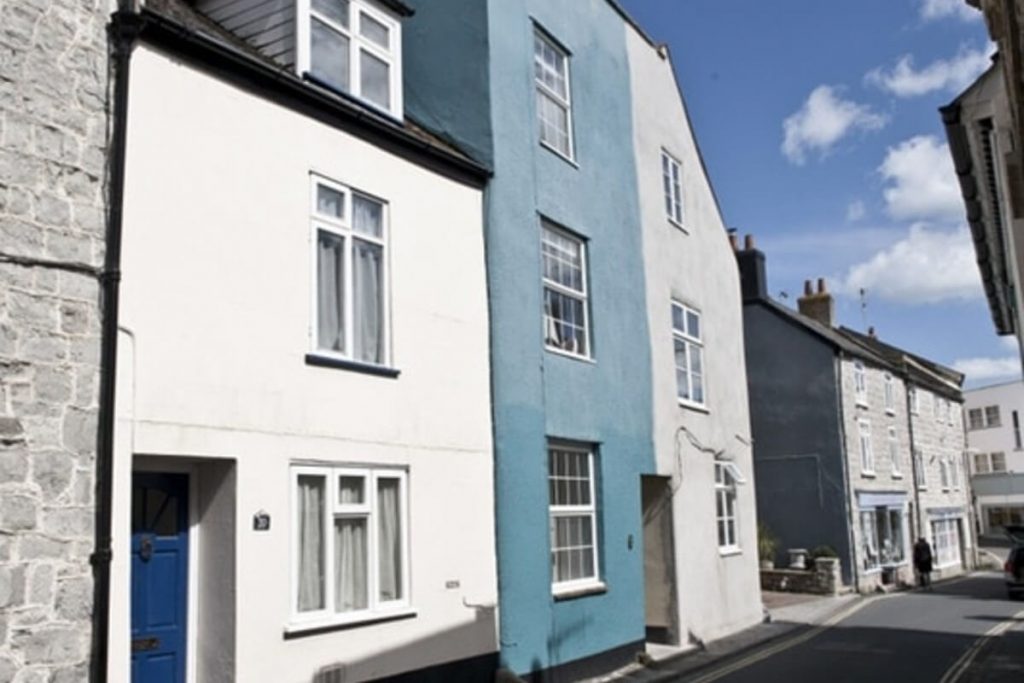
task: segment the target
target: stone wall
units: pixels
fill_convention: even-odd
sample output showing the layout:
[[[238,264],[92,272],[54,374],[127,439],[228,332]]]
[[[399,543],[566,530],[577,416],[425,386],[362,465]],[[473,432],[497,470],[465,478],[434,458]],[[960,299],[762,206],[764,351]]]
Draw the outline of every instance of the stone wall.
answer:
[[[107,101],[106,0],[0,0],[0,341],[0,681],[67,683],[87,679],[92,604],[92,579],[89,558],[93,546],[95,456],[99,350],[98,282],[95,277],[63,268],[70,263],[96,267],[102,260],[104,223],[103,200]]]
[[[838,595],[842,588],[842,583],[839,564],[837,560],[819,558],[814,561],[813,569],[760,569],[761,590],[826,595]]]

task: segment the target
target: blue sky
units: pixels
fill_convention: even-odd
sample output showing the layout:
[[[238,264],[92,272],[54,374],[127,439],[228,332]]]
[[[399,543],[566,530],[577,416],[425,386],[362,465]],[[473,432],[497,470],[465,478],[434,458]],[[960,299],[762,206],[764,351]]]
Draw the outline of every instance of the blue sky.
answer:
[[[727,224],[742,234],[752,233],[767,258],[770,291],[777,297],[786,291],[793,306],[805,279],[825,277],[836,296],[838,322],[860,330],[872,324],[883,339],[967,372],[969,385],[992,383],[1020,374],[1020,365],[1014,344],[995,335],[980,283],[938,108],[954,99],[989,63],[992,49],[980,13],[959,0],[621,0],[656,41],[668,43],[705,160]],[[866,309],[861,310],[859,289],[866,290]]]

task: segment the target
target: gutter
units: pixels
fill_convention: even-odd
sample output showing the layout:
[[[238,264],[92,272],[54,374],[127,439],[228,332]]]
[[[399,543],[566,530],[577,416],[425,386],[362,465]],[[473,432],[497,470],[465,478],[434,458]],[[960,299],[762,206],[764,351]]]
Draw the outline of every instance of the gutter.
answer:
[[[143,23],[138,15],[131,11],[131,0],[122,0],[108,27],[108,42],[114,82],[107,174],[108,203],[104,263],[100,278],[101,304],[101,346],[99,402],[97,440],[95,535],[94,551],[90,558],[94,580],[93,627],[90,666],[90,682],[101,683],[107,682],[109,650],[110,570],[112,556],[112,512],[116,371],[118,328],[121,243],[122,239],[129,72],[131,52]]]

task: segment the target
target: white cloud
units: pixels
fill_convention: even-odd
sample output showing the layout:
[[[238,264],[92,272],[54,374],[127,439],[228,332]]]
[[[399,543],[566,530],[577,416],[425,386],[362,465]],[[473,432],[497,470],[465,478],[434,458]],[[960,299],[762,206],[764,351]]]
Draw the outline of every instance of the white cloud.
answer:
[[[877,130],[885,125],[886,118],[872,111],[868,106],[842,99],[830,85],[820,85],[812,91],[800,109],[783,121],[784,139],[781,149],[784,155],[792,162],[799,165],[805,163],[808,152],[817,151],[822,157],[842,138],[857,130]]]
[[[908,304],[928,304],[951,300],[968,300],[980,298],[983,294],[972,243],[967,229],[962,227],[952,231],[931,230],[922,223],[910,227],[909,233],[898,241],[882,249],[866,260],[850,267],[840,286],[840,291],[853,296],[863,287],[871,296],[897,303]]]
[[[884,160],[878,170],[888,184],[883,193],[889,215],[897,219],[939,218],[949,220],[963,220],[964,209],[948,146],[933,136],[917,136],[888,149]]]
[[[863,219],[866,214],[866,208],[864,202],[860,200],[855,200],[848,205],[846,213],[846,218],[847,222],[855,222]]]
[[[954,369],[966,375],[966,380],[972,382],[1004,378],[1019,377],[1021,373],[1021,362],[1018,355],[998,358],[989,358],[981,357],[956,360],[953,364]]]
[[[1000,343],[1005,349],[1019,353],[1020,347],[1017,337],[1013,335],[1005,336],[999,338]]]
[[[922,0],[920,8],[920,16],[925,20],[936,20],[951,17],[955,17],[963,21],[973,21],[981,18],[982,14],[978,9],[968,6],[964,0]]]
[[[961,48],[955,57],[948,59],[939,59],[919,69],[915,69],[912,55],[905,55],[899,59],[895,66],[889,69],[877,68],[866,74],[865,81],[900,97],[907,98],[942,90],[957,93],[965,89],[983,72],[989,67],[994,46],[990,46],[986,48],[980,49]]]

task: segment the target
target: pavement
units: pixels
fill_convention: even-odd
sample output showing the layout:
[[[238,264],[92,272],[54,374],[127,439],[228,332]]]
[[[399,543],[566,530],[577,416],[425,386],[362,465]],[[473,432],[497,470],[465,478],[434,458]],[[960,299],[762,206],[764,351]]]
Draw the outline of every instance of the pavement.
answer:
[[[828,679],[830,683],[895,680],[904,683],[1021,683],[1024,679],[1024,602],[1008,600],[1000,572],[982,572],[936,584],[933,591],[909,591],[876,596],[849,595],[825,598],[790,594],[763,594],[770,619],[763,624],[687,652],[661,650],[662,658],[644,665],[632,665],[595,681],[611,683],[622,681],[707,683],[720,680],[731,683]]]

